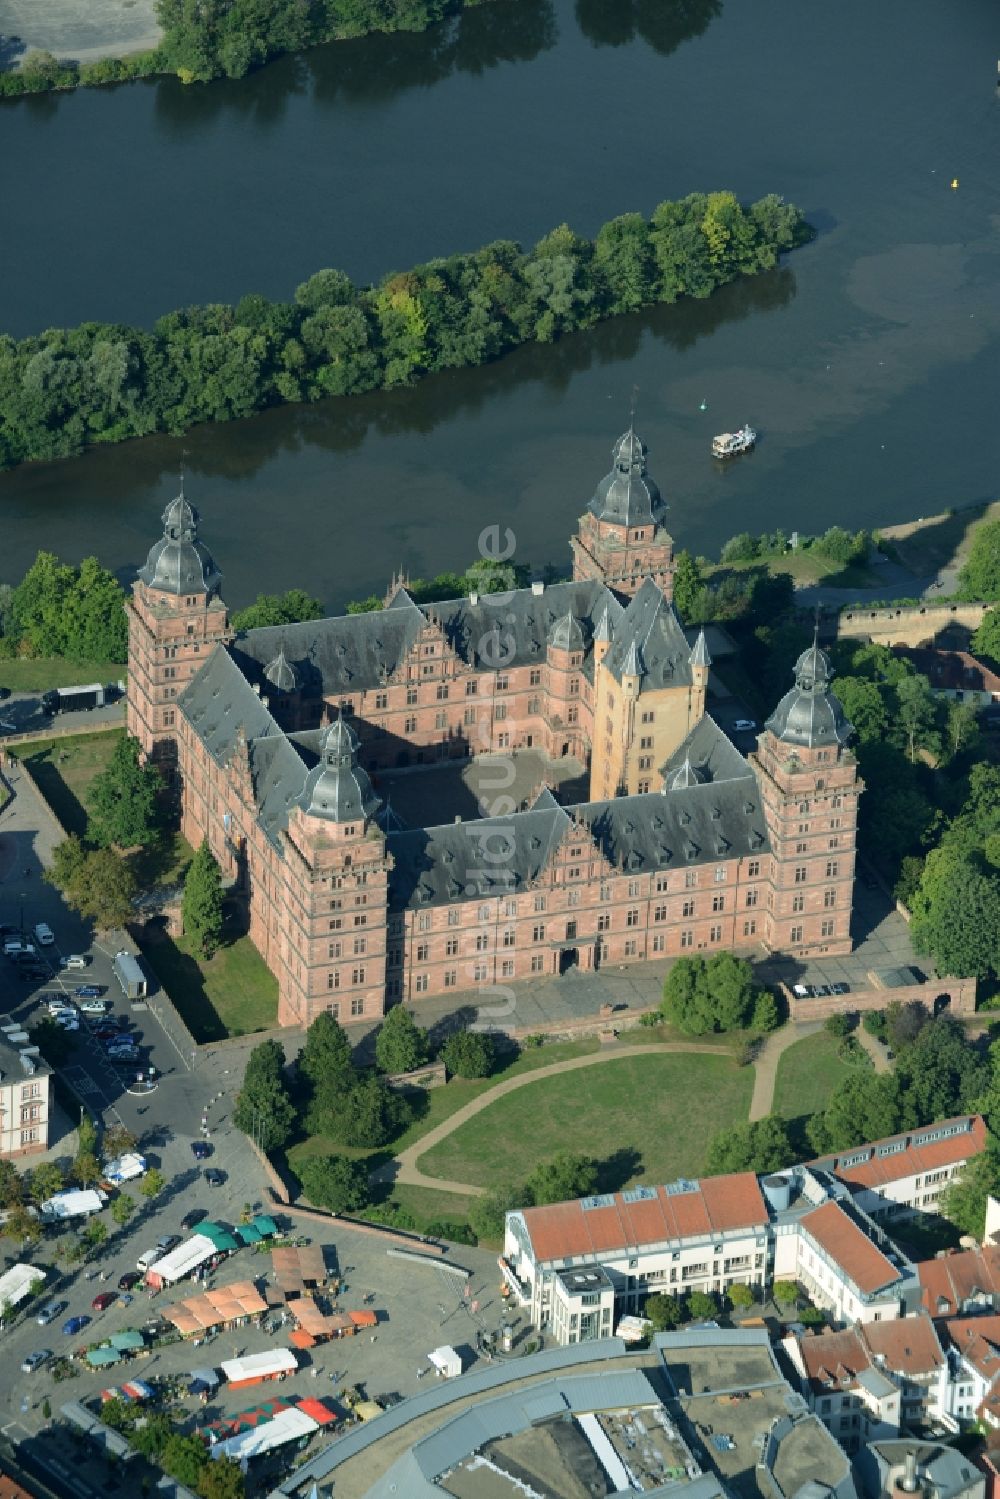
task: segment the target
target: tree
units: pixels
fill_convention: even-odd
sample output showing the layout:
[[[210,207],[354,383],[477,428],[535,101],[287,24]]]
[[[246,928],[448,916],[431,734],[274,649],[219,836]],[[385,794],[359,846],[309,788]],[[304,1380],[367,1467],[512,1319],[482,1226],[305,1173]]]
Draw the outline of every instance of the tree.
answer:
[[[754,1003],[749,1027],[755,1032],[761,1035],[767,1034],[778,1028],[781,1023],[781,1016],[776,998],[771,990],[760,990]]]
[[[467,1079],[488,1077],[494,1068],[496,1055],[494,1042],[487,1033],[468,1030],[454,1032],[448,1036],[441,1049],[440,1055],[449,1073]]]
[[[182,905],[182,917],[185,931],[198,955],[204,959],[210,959],[219,948],[223,927],[223,901],[220,869],[205,837],[193,858],[185,878]]]
[[[891,1001],[883,1013],[883,1028],[887,1042],[898,1054],[914,1043],[931,1018],[925,1006],[918,1001],[912,1001],[904,1005],[898,1001]]]
[[[878,741],[885,735],[889,721],[889,710],[884,692],[876,682],[862,677],[841,676],[837,677],[836,694],[849,721],[854,727],[860,741]]]
[[[504,1239],[506,1213],[518,1211],[531,1205],[531,1197],[525,1188],[508,1184],[499,1186],[474,1199],[469,1206],[468,1213],[469,1221],[478,1238],[496,1243]]]
[[[919,675],[903,678],[896,686],[896,696],[897,702],[895,720],[902,732],[908,757],[912,764],[916,759],[918,750],[922,748],[930,750],[936,749],[939,742],[935,729],[937,714],[935,701],[927,678]]]
[[[977,656],[984,657],[995,667],[1000,666],[1000,608],[994,608],[986,611],[979,626],[972,636],[971,641],[972,650]]]
[[[799,1300],[799,1292],[797,1284],[793,1281],[779,1281],[774,1282],[772,1288],[772,1296],[776,1304],[781,1307],[788,1307],[794,1305]]]
[[[24,1204],[16,1203],[8,1209],[6,1222],[3,1231],[4,1235],[16,1243],[35,1242],[42,1237],[42,1226],[37,1217],[30,1213]]]
[[[959,574],[958,581],[958,595],[965,599],[977,601],[991,601],[1000,599],[1000,520],[983,521],[975,527],[971,546],[966,561]]]
[[[977,855],[963,855],[943,845],[929,853],[912,908],[911,934],[916,951],[931,955],[940,973],[984,978],[1000,969],[1000,876]]]
[[[838,1151],[896,1133],[900,1127],[901,1114],[898,1084],[894,1075],[877,1075],[872,1072],[857,1070],[848,1075],[832,1094],[825,1109],[813,1115],[805,1128],[811,1147],[819,1154]]]
[[[689,1315],[693,1320],[701,1321],[714,1318],[717,1314],[718,1310],[716,1299],[712,1294],[697,1290],[692,1290],[687,1297],[687,1307]]]
[[[95,1122],[89,1114],[81,1110],[81,1116],[77,1131],[77,1147],[79,1151],[91,1154],[96,1154],[98,1139],[98,1132]]]
[[[9,1159],[0,1158],[0,1209],[8,1209],[22,1202],[24,1195],[24,1180]]]
[[[225,1457],[210,1461],[201,1468],[196,1484],[196,1491],[201,1499],[245,1499],[246,1488],[245,1479],[238,1462],[232,1458]]]
[[[40,1204],[63,1190],[65,1183],[62,1169],[54,1162],[42,1162],[31,1171],[29,1194],[33,1203]]]
[[[755,1303],[755,1296],[750,1287],[741,1283],[736,1283],[727,1287],[726,1294],[733,1309],[745,1311]]]
[[[1000,1147],[991,1137],[985,1150],[966,1163],[957,1177],[945,1187],[940,1200],[940,1209],[944,1216],[964,1233],[971,1235],[979,1242],[983,1241],[988,1197],[1000,1195]]]
[[[322,603],[296,587],[281,595],[258,594],[255,603],[233,614],[231,620],[233,629],[240,632],[266,627],[320,619],[324,613]]]
[[[106,1241],[109,1232],[106,1224],[100,1218],[93,1218],[87,1225],[81,1236],[90,1248],[97,1248]]]
[[[417,1026],[410,1013],[401,1003],[389,1010],[377,1035],[375,1050],[377,1065],[383,1073],[393,1075],[411,1072],[427,1062],[428,1048],[426,1031]]]
[[[87,1188],[101,1179],[101,1168],[95,1156],[91,1151],[80,1150],[74,1159],[71,1169],[72,1178],[83,1188]]]
[[[274,1040],[264,1042],[255,1047],[248,1058],[241,1089],[237,1097],[233,1118],[235,1125],[255,1141],[261,1150],[267,1153],[284,1145],[291,1133],[295,1120],[295,1111],[284,1080],[284,1052],[280,1044]]]
[[[846,1037],[852,1031],[852,1018],[848,1013],[838,1012],[828,1016],[825,1022],[825,1030],[831,1035],[838,1038]]]
[[[698,562],[687,549],[681,549],[675,555],[675,569],[673,587],[673,601],[678,613],[684,622],[693,623],[695,605],[704,587],[704,580]]]
[[[649,1319],[655,1331],[669,1331],[679,1326],[684,1319],[684,1309],[676,1297],[663,1293],[655,1293],[647,1297],[642,1314]]]
[[[106,1159],[114,1159],[121,1155],[135,1150],[137,1143],[136,1135],[122,1124],[116,1123],[107,1127],[104,1132],[102,1142],[102,1153]]]
[[[325,1207],[336,1213],[356,1212],[368,1205],[370,1198],[367,1167],[364,1161],[336,1155],[306,1157],[297,1171],[306,1196],[318,1207]]]
[[[971,1110],[990,1086],[991,1070],[974,1045],[969,1044],[963,1028],[946,1014],[926,1024],[915,1040],[898,1058],[895,1070],[895,1080],[898,1092],[901,1128],[916,1127]]]
[[[183,1436],[173,1431],[164,1444],[159,1459],[160,1465],[169,1475],[188,1488],[196,1489],[202,1469],[210,1462],[207,1450],[199,1435]]]
[[[126,734],[119,739],[107,767],[94,778],[86,794],[86,800],[89,811],[88,836],[97,846],[127,848],[147,845],[157,837],[160,822],[158,800],[164,782],[158,768],[140,761],[141,747],[136,739]]]
[[[155,1167],[148,1170],[140,1181],[139,1192],[149,1202],[161,1193],[166,1185],[166,1179],[162,1171]]]
[[[790,1138],[787,1122],[776,1115],[770,1115],[760,1120],[741,1123],[718,1131],[711,1140],[707,1153],[704,1174],[709,1176],[749,1171],[761,1174],[780,1170],[796,1162],[797,1154]]]
[[[540,1205],[561,1202],[588,1196],[594,1192],[598,1178],[597,1162],[585,1155],[575,1155],[563,1152],[545,1162],[539,1163],[528,1177],[526,1185],[535,1204]]]
[[[132,900],[136,891],[136,880],[132,868],[120,854],[110,848],[89,852],[82,849],[78,840],[72,838],[57,846],[53,866],[46,872],[46,878],[60,889],[68,902],[84,919],[93,920],[100,931],[122,927],[132,914]]]
[[[707,960],[701,957],[681,957],[674,963],[665,980],[661,1009],[665,1017],[683,1033],[691,1035],[730,1031],[750,1024],[754,1016],[760,993],[754,988],[752,967],[748,961],[728,952],[719,952]],[[761,1010],[761,1019],[770,1018],[766,1007]]]
[[[381,1077],[370,1075],[358,1078],[339,1095],[331,1111],[324,1118],[325,1132],[338,1143],[369,1149],[384,1145],[401,1133],[412,1118],[412,1108],[405,1096],[390,1089]]]
[[[80,878],[88,855],[79,838],[74,833],[53,847],[51,864],[45,872],[45,879],[66,895]]]
[[[121,1193],[116,1196],[111,1205],[111,1215],[117,1227],[124,1227],[127,1223],[135,1210],[136,1205],[133,1198],[127,1194]]]
[[[946,733],[948,746],[953,757],[965,750],[970,749],[975,743],[979,735],[977,711],[970,704],[954,701],[948,705]]]
[[[305,1043],[299,1054],[298,1063],[299,1071],[314,1084],[318,1084],[337,1074],[350,1074],[353,1070],[352,1048],[342,1027],[330,1011],[321,1011],[309,1026]]]

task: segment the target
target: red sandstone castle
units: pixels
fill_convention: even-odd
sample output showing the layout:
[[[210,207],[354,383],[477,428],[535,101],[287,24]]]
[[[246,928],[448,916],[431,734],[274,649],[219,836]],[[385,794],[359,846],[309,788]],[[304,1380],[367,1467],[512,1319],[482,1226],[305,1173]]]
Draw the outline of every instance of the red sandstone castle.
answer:
[[[700,951],[770,947],[800,954],[849,952],[857,803],[862,788],[826,657],[815,645],[797,661],[793,684],[746,759],[704,710],[711,663],[703,631],[688,639],[672,605],[673,551],[660,492],[646,471],[646,449],[631,429],[614,448],[612,470],[599,485],[573,539],[574,581],[418,606],[399,585],[382,611],[233,634],[220,592],[221,576],[198,534],[198,514],[182,494],[163,513],[164,532],[141,569],[130,605],[128,731],[180,781],[183,833],[196,846],[206,837],[224,872],[246,895],[251,938],[279,981],[279,1022],[300,1027],[328,1008],[343,1022],[378,1017],[393,1002],[468,988],[501,988],[535,976]],[[416,828],[403,827],[374,791],[370,776],[394,767],[439,764],[484,754],[494,757],[496,797],[481,818]],[[590,768],[589,801],[564,806],[544,787],[526,809],[508,797],[510,752],[530,748],[553,760],[573,755]]]

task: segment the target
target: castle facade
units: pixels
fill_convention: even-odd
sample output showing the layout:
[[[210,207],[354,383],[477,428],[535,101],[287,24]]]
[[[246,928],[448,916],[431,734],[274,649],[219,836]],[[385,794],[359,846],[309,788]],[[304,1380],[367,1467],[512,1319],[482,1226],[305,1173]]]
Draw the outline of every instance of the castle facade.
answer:
[[[279,982],[279,1024],[302,1027],[327,1008],[344,1023],[379,1017],[391,1004],[458,989],[498,987],[536,976],[719,949],[779,949],[803,955],[849,951],[857,802],[862,787],[826,657],[814,644],[796,663],[794,682],[745,758],[705,711],[711,663],[703,632],[685,632],[672,604],[674,546],[665,528],[665,505],[646,469],[646,448],[631,429],[614,447],[612,469],[598,487],[573,538],[573,581],[420,606],[398,585],[382,611],[234,633],[221,594],[221,575],[199,534],[199,515],[182,493],[163,512],[164,531],[139,574],[130,605],[128,730],[179,782],[183,833],[195,847],[207,838],[224,874],[247,898],[250,936]],[[482,753],[497,757],[497,795],[482,818],[418,828],[402,826],[371,785],[383,770],[460,761]],[[526,808],[505,795],[505,757],[526,748],[553,760],[573,756],[589,768],[589,800],[562,806],[544,785]]]

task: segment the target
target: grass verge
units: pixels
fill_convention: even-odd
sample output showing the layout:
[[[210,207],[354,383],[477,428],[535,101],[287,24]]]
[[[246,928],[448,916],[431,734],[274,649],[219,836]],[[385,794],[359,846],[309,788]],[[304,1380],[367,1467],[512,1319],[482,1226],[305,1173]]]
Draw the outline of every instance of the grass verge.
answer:
[[[86,792],[94,778],[107,767],[124,729],[115,729],[104,732],[26,741],[14,747],[14,754],[26,765],[45,799],[67,832],[84,836],[87,824]]]
[[[0,660],[0,686],[8,688],[12,692],[40,692],[55,688],[87,684],[92,682],[115,683],[125,678],[126,668],[123,664],[89,660],[75,661],[60,657]]]
[[[152,922],[139,937],[139,946],[197,1042],[204,1043],[269,1029],[276,1023],[278,984],[248,937],[236,927],[228,913],[222,946],[211,960],[196,958],[187,937],[170,937],[162,927]]]
[[[823,1109],[834,1091],[856,1068],[842,1060],[838,1054],[840,1039],[823,1030],[802,1038],[787,1049],[779,1058],[776,1077],[772,1112],[788,1120],[804,1120],[808,1116]]]

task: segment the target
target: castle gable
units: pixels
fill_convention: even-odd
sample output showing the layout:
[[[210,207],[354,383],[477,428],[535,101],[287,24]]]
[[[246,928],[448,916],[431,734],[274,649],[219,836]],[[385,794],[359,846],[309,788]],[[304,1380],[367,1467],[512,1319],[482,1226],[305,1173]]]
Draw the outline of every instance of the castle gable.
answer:
[[[629,666],[638,661],[641,665],[640,691],[689,686],[694,682],[689,661],[691,651],[675,610],[656,583],[647,578],[614,626],[614,638],[604,663],[619,683]]]
[[[748,780],[701,784],[583,804],[569,809],[589,830],[611,866],[628,873],[646,873],[719,862],[762,853],[769,848],[767,828],[753,775]]]
[[[426,606],[435,616],[458,655],[473,669],[494,670],[498,667],[545,665],[548,639],[555,625],[568,614],[579,623],[583,636],[586,666],[592,667],[592,645],[597,623],[606,609],[613,630],[624,611],[614,594],[601,583],[590,580],[549,585],[541,593],[525,588],[506,595],[502,608],[488,596],[480,596],[474,604],[466,597]]]
[[[672,773],[688,762],[696,769],[700,781],[716,782],[751,779],[756,790],[756,778],[750,764],[710,715],[706,714],[694,727],[669,758],[662,768],[662,773],[668,782]]]
[[[516,892],[534,885],[547,867],[571,822],[566,810],[555,805],[503,818],[478,819],[436,827],[388,833],[386,842],[394,862],[389,884],[389,902],[391,910],[418,909]]]
[[[231,647],[233,659],[251,682],[263,683],[265,692],[264,670],[282,652],[309,697],[342,697],[381,686],[398,670],[427,624],[423,612],[407,598],[403,602],[399,593],[390,608],[382,610],[252,630],[238,637]]]

